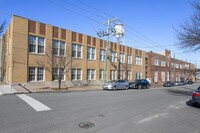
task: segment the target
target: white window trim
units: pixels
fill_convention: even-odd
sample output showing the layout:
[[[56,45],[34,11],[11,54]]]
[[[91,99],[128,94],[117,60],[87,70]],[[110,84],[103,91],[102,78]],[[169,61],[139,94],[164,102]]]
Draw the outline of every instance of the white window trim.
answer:
[[[64,72],[64,76],[63,79],[61,79],[61,81],[65,81],[65,72]],[[58,71],[57,71],[57,73],[59,77],[59,71],[61,70],[59,68],[57,68]],[[58,81],[58,79],[54,79],[53,81]],[[52,79],[53,79],[53,72],[52,72]],[[55,70],[56,68],[54,68]],[[62,69],[62,68],[61,68]],[[64,68],[63,68],[64,69]],[[64,71],[65,71],[65,70]]]
[[[96,79],[95,76],[96,78],[96,73],[95,69],[87,69],[87,74],[88,74],[88,70],[89,72],[89,77],[88,79],[88,75],[87,76],[88,80],[95,80]],[[94,73],[94,79],[92,79],[92,70]]]
[[[36,45],[35,52],[30,52],[30,51],[29,49],[29,53],[34,54],[39,54],[44,55],[45,53],[45,48],[46,44],[45,46],[46,42],[46,39],[43,37],[36,36],[32,35],[29,35],[28,42],[28,46],[29,44],[30,45],[30,41],[29,38],[31,37],[35,37],[36,38],[36,42],[35,47]],[[44,53],[38,53],[38,49],[39,45],[38,42],[38,38],[43,38],[44,40]],[[30,47],[30,46],[29,46],[29,47]]]
[[[142,57],[138,56],[134,57],[137,59],[135,61],[136,65],[142,65]]]
[[[53,42],[56,41],[58,41],[58,55],[54,55],[54,56],[58,56],[65,57],[66,55],[66,42],[57,40],[53,40]],[[61,43],[62,42],[63,42],[65,46],[64,53],[64,55],[60,55]],[[54,48],[54,44],[52,44],[53,46],[53,50]]]
[[[82,59],[82,54],[83,54],[82,50],[82,45],[74,43],[72,45],[72,53],[73,51],[73,45],[75,45],[75,57],[72,56],[72,58],[77,58]],[[78,57],[78,46],[80,46],[81,48],[81,57]]]
[[[128,64],[132,64],[132,55],[127,55],[127,62]]]
[[[96,60],[96,48],[92,47],[87,47],[87,59],[92,60]],[[94,59],[92,59],[92,56],[93,52],[92,54],[93,50],[94,48]],[[90,53],[88,58],[88,52],[91,52]],[[89,50],[90,51],[88,51],[88,50]]]
[[[76,70],[75,79],[72,79],[72,77],[70,78],[74,81],[78,80],[82,80],[82,69],[77,68],[73,68],[72,71],[73,74],[73,70]],[[81,79],[77,79],[78,71],[79,69],[81,71],[80,78]]]
[[[105,58],[106,54],[104,49],[100,49],[100,61],[105,61],[105,60],[106,56]],[[102,50],[103,55],[101,55],[101,52]],[[104,56],[103,57],[103,59],[101,59],[101,56]]]
[[[35,79],[34,77],[35,80],[34,81],[30,81],[30,79],[27,80],[30,82],[44,82],[45,80],[45,69],[42,67],[28,67],[31,68],[35,68],[34,72],[35,70]],[[37,80],[38,73],[37,69],[38,71],[38,68],[43,68],[43,80]],[[29,73],[30,75],[30,72]],[[29,77],[28,76],[28,78],[29,78]]]

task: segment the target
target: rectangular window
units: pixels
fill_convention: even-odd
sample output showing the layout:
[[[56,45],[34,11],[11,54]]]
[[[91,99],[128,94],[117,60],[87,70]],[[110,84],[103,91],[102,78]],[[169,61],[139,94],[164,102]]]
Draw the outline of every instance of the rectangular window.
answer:
[[[81,77],[82,73],[81,69],[72,69],[72,80],[81,80]]]
[[[104,70],[102,68],[100,71],[100,78],[101,80],[104,79]]]
[[[101,49],[100,52],[100,61],[105,61],[106,54],[105,50]]]
[[[142,79],[142,73],[140,72],[136,72],[135,75],[135,79]]]
[[[82,58],[82,46],[78,44],[72,44],[72,57],[77,58]]]
[[[131,55],[127,55],[127,62],[128,64],[132,64],[132,56]]]
[[[179,64],[175,64],[175,68],[179,68]]]
[[[65,56],[65,42],[54,40],[53,41],[53,55],[60,56]]]
[[[159,65],[159,60],[158,59],[154,59],[154,65],[157,66]]]
[[[125,63],[125,57],[124,53],[120,53],[120,61],[121,63]]]
[[[158,71],[155,71],[154,74],[154,82],[158,82]]]
[[[120,71],[120,79],[125,79],[125,71]]]
[[[43,81],[44,73],[44,68],[37,68],[37,81]]]
[[[165,67],[166,66],[166,62],[165,61],[161,61],[161,66]]]
[[[87,72],[87,79],[90,80],[94,80],[95,78],[95,70],[93,69],[88,69]]]
[[[163,83],[165,80],[165,72],[161,72],[161,77]]]
[[[44,54],[44,51],[45,39],[41,37],[31,36],[29,36],[29,52],[33,53],[37,53]]]
[[[136,65],[142,65],[142,58],[138,56],[136,56]]]
[[[53,80],[58,80],[59,78],[59,74],[60,72],[61,80],[64,80],[64,68],[53,68],[52,77]]]
[[[93,60],[95,60],[95,48],[91,47],[88,47],[87,50],[87,58]]]
[[[131,80],[132,78],[132,72],[130,71],[128,71],[127,76],[128,80]]]
[[[29,67],[29,81],[44,81],[44,68],[40,67]]]
[[[112,62],[116,62],[116,57],[117,59],[116,54],[116,52],[112,51],[111,51],[110,56],[110,61]]]
[[[35,72],[36,68],[34,67],[29,67],[29,81],[35,81],[35,77],[36,73]]]
[[[110,75],[110,79],[112,80],[116,80],[116,71],[115,70],[111,70]]]
[[[180,69],[183,69],[183,67],[181,63],[180,65]]]

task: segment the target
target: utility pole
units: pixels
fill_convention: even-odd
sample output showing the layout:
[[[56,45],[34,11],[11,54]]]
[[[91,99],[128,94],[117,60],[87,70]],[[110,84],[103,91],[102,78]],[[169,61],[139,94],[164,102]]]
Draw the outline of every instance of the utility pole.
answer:
[[[109,35],[114,32],[113,28],[111,28],[111,22],[113,22],[119,19],[116,18],[112,19],[112,20],[108,18],[107,22],[103,23],[103,24],[107,26],[107,31],[106,32],[104,31],[101,32],[101,31],[96,34],[100,37],[105,37],[106,36],[107,37],[106,44],[105,54],[104,67],[104,83],[106,83],[107,79],[107,63],[108,51],[109,39]]]
[[[175,70],[175,62],[173,62],[173,77],[172,81],[174,82],[174,78]],[[174,61],[175,59],[175,52],[174,54]]]

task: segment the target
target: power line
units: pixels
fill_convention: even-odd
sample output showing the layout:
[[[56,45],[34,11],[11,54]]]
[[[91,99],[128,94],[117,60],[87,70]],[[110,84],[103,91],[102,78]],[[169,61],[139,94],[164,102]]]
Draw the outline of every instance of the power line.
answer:
[[[75,0],[82,4],[88,6],[88,7],[93,9],[94,10],[98,11],[99,12],[112,18],[116,18],[115,17],[109,14],[98,9],[80,0]]]
[[[82,14],[78,12],[76,12],[73,10],[69,9],[62,5],[60,5],[55,2],[50,0],[45,0],[57,6],[61,7],[66,10],[76,14],[85,18],[92,21],[96,22],[100,24],[103,24],[99,21],[94,19]]]
[[[86,12],[101,18],[106,19],[106,18],[102,16],[90,11],[83,8],[72,3],[65,0],[61,0],[65,3],[70,4],[70,5],[82,10]]]

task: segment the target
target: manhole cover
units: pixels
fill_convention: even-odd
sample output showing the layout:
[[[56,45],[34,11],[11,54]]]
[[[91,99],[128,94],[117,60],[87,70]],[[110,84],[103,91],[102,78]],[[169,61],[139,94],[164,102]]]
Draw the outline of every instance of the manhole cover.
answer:
[[[95,125],[91,122],[81,122],[79,125],[79,127],[87,129],[91,128]]]

